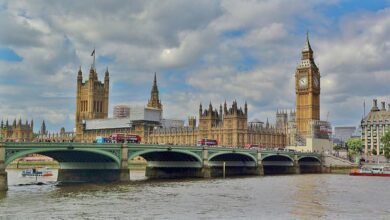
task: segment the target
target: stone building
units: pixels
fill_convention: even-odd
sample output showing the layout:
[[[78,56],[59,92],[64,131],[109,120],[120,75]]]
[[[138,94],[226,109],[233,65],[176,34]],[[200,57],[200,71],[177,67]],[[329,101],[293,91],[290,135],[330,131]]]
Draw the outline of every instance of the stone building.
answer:
[[[4,124],[3,120],[1,121],[0,128],[0,139],[4,141],[18,141],[16,142],[23,141],[32,141],[33,139],[33,120],[29,123],[27,120],[24,124],[20,118],[17,123],[16,118],[11,125],[9,123],[7,119],[5,123]]]
[[[84,83],[81,68],[79,69],[77,79],[76,107],[76,140],[80,141],[83,140],[84,121],[90,119],[103,119],[108,117],[109,88],[109,73],[107,68],[105,73],[104,82],[99,81],[97,72],[93,64],[90,69],[88,81],[87,79]]]
[[[51,133],[46,131],[44,134],[44,132],[40,132],[34,139],[35,141],[40,142],[74,142],[75,138],[75,133],[73,132],[66,132],[64,127],[62,127],[59,132],[55,132]],[[44,125],[44,122],[43,123]]]
[[[188,126],[168,126],[164,127],[162,118],[163,106],[159,97],[156,74],[155,73],[149,100],[146,107],[142,107],[139,111],[130,107],[130,117],[120,118],[107,118],[109,80],[108,71],[106,71],[104,84],[99,81],[95,70],[91,67],[89,79],[84,84],[82,81],[82,74],[80,69],[77,77],[76,124],[76,140],[90,142],[94,141],[97,136],[109,136],[113,133],[130,133],[140,135],[143,143],[160,144],[173,144],[196,145],[198,139],[205,138],[214,139],[218,140],[219,144],[225,146],[243,146],[248,143],[253,144],[258,144],[265,147],[281,147],[286,145],[286,134],[282,129],[278,129],[269,125],[248,125],[248,110],[246,102],[244,108],[239,108],[235,100],[229,110],[225,101],[223,108],[221,104],[219,110],[213,108],[211,102],[208,109],[203,109],[201,104],[199,111],[199,120],[198,127],[194,116],[189,118]]]
[[[364,147],[364,152],[367,156],[367,154],[384,154],[383,145],[381,141],[381,137],[389,130],[390,124],[390,103],[387,110],[386,107],[385,102],[382,102],[382,106],[379,110],[377,103],[377,99],[373,99],[373,105],[369,113],[362,119],[361,124],[362,131],[361,136]]]
[[[283,131],[269,125],[269,123],[264,127],[262,124],[248,123],[248,110],[246,102],[244,108],[238,108],[237,102],[235,100],[229,109],[225,101],[223,106],[219,105],[219,111],[213,108],[212,104],[210,103],[207,109],[204,109],[200,103],[199,112],[199,123],[198,127],[193,125],[197,124],[193,121],[193,117],[189,118],[189,126],[180,128],[160,128],[154,129],[152,133],[148,136],[146,142],[156,144],[174,144],[195,145],[199,139],[205,138],[217,140],[219,146],[242,147],[246,144],[255,144],[264,147],[284,147],[286,144],[286,135]]]
[[[311,121],[316,120],[320,120],[320,73],[318,68],[314,60],[313,51],[310,44],[309,39],[307,34],[306,42],[303,49],[301,53],[301,60],[297,68],[295,73],[296,101],[296,126],[298,134],[303,137],[311,136]]]

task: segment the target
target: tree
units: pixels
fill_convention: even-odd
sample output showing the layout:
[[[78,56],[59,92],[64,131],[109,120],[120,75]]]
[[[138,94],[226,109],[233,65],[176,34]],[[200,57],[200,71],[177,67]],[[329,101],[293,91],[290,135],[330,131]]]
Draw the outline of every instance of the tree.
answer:
[[[390,159],[390,130],[389,130],[384,134],[386,135],[382,136],[381,141],[383,145],[384,155],[387,158],[385,159]]]
[[[347,140],[348,152],[351,155],[355,155],[361,153],[363,148],[362,141],[360,138],[351,138]]]
[[[336,144],[335,146],[334,144],[333,150],[338,151],[342,149],[342,146],[340,144]]]

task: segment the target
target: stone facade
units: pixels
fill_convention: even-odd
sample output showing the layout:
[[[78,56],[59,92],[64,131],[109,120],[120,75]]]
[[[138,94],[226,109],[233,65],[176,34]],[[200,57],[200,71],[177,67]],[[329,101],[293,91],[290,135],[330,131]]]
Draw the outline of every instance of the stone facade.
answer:
[[[361,123],[362,131],[361,136],[364,147],[364,154],[378,155],[384,153],[383,145],[381,141],[381,137],[390,129],[390,104],[386,110],[385,102],[382,102],[382,108],[380,109],[378,108],[376,99],[373,100],[373,106],[368,114],[362,119]]]
[[[286,135],[282,129],[278,129],[269,125],[269,123],[265,126],[261,125],[255,125],[247,122],[248,116],[248,111],[247,104],[245,104],[244,109],[238,107],[237,103],[235,100],[229,109],[225,101],[223,108],[221,104],[219,110],[213,108],[212,104],[210,102],[208,109],[203,110],[202,105],[200,105],[199,112],[199,126],[195,128],[194,124],[193,117],[189,118],[189,127],[165,129],[163,128],[154,129],[152,133],[147,138],[146,142],[153,144],[173,144],[196,145],[198,140],[204,138],[217,140],[219,146],[238,147],[244,147],[245,144],[255,144],[264,147],[282,147],[286,146]]]
[[[32,141],[33,139],[33,121],[30,122],[30,124],[27,120],[24,124],[20,118],[17,123],[15,118],[12,125],[8,124],[8,120],[7,119],[5,123],[1,120],[0,129],[0,139],[4,141]]]
[[[320,120],[320,73],[318,68],[314,61],[313,52],[308,37],[307,37],[305,45],[302,51],[301,61],[297,68],[295,73],[296,89],[296,125],[298,134],[304,137],[310,136],[310,122],[313,120]]]
[[[272,127],[268,122],[266,126],[260,125],[248,124],[248,110],[246,102],[244,108],[239,108],[235,100],[229,110],[225,101],[224,106],[220,105],[219,111],[213,108],[211,102],[208,108],[203,110],[202,105],[200,105],[198,127],[194,116],[189,118],[189,126],[185,127],[168,128],[164,128],[158,123],[146,121],[132,121],[129,126],[93,129],[91,130],[86,129],[83,120],[94,119],[103,119],[107,118],[108,100],[109,87],[108,70],[106,73],[104,84],[98,81],[95,69],[91,69],[89,80],[83,83],[81,70],[79,71],[77,81],[76,132],[76,141],[84,141],[91,142],[95,140],[96,136],[102,136],[107,137],[114,133],[130,133],[140,135],[143,143],[158,144],[167,144],[196,145],[198,140],[202,138],[216,139],[221,146],[243,146],[246,144],[257,144],[264,147],[282,147],[286,145],[286,133],[285,124],[283,129]],[[159,97],[156,75],[154,75],[153,85],[151,91],[151,96],[147,104],[147,108],[163,111],[163,106]],[[104,106],[95,108],[93,102]]]
[[[95,68],[91,67],[89,75],[89,79],[83,82],[83,78],[81,68],[79,69],[77,79],[76,107],[76,140],[79,141],[83,140],[83,120],[90,119],[103,119],[108,117],[109,88],[109,73],[107,68],[105,73],[104,82],[98,81],[98,75]]]

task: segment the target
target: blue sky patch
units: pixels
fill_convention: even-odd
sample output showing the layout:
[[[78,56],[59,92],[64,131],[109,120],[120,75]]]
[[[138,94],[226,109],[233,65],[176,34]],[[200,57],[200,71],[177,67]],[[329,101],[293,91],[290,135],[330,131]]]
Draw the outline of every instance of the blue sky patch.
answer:
[[[102,56],[98,56],[97,61],[98,63],[105,64],[109,64],[114,62],[115,61],[115,57],[114,56],[106,55],[100,55]]]
[[[0,60],[15,62],[19,62],[23,60],[23,58],[16,53],[16,52],[11,49],[7,48],[1,48],[0,46]]]

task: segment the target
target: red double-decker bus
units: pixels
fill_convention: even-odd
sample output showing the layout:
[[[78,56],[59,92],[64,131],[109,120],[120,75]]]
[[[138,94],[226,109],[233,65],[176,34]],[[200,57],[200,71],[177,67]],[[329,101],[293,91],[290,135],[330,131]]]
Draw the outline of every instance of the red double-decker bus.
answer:
[[[109,142],[114,143],[122,143],[126,142],[131,143],[140,143],[141,141],[141,137],[139,135],[133,134],[115,133],[113,133],[108,139]]]
[[[199,140],[198,139],[197,146],[214,146],[218,145],[218,144],[217,140],[212,139],[208,139],[204,138]]]

